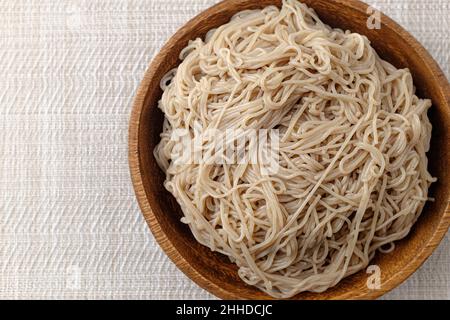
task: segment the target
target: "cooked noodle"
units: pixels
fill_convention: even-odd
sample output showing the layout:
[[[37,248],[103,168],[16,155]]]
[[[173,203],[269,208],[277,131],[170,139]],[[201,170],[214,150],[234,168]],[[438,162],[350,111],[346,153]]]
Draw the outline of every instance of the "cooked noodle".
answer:
[[[184,214],[182,221],[188,224],[197,241],[213,250],[228,256],[239,268],[239,276],[247,283],[255,286],[275,297],[286,298],[303,291],[321,292],[335,285],[343,278],[367,267],[377,251],[388,252],[394,249],[394,241],[406,237],[428,198],[428,187],[434,180],[426,169],[431,129],[427,114],[431,101],[416,97],[411,74],[408,69],[398,69],[379,57],[365,36],[332,28],[321,22],[313,10],[294,0],[284,0],[281,9],[272,6],[257,10],[239,12],[228,23],[210,31],[205,38],[191,41],[181,54],[182,63],[163,78],[161,85],[164,91],[159,106],[166,116],[160,144],[154,150],[155,157],[166,174],[165,187],[174,195]],[[259,163],[217,164],[176,162],[175,143],[170,139],[174,129],[187,129],[191,136],[198,125],[203,129],[279,129],[280,136],[278,172],[264,175]]]

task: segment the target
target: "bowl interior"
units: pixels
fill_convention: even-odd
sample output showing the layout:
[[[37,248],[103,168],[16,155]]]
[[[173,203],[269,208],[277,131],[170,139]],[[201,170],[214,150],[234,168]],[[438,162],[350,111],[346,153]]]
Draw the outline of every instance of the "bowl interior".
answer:
[[[427,203],[420,218],[408,237],[398,242],[395,250],[389,254],[377,254],[371,264],[377,264],[381,269],[382,282],[380,290],[369,290],[366,285],[368,274],[362,271],[343,280],[336,286],[323,293],[300,293],[292,299],[361,298],[374,298],[388,291],[400,283],[419,267],[437,245],[447,230],[450,220],[446,210],[450,185],[450,179],[446,169],[449,164],[449,93],[447,80],[430,56],[409,34],[385,16],[381,14],[381,29],[367,29],[366,22],[368,17],[366,5],[358,1],[320,0],[302,0],[315,10],[323,21],[332,26],[366,35],[381,57],[399,68],[408,67],[412,73],[418,96],[432,99],[433,105],[429,113],[433,128],[431,149],[428,155],[430,172],[439,180],[431,186],[430,193],[437,200]],[[260,8],[271,4],[280,5],[280,1],[263,0],[257,1],[248,0],[242,1],[231,0],[216,5],[192,20],[176,33],[153,61],[143,80],[135,105],[130,126],[130,163],[133,180],[139,202],[144,215],[160,245],[183,272],[205,289],[222,298],[267,299],[272,297],[246,284],[237,276],[237,268],[225,257],[210,250],[196,242],[188,227],[180,222],[181,210],[172,195],[163,187],[164,175],[157,165],[152,152],[160,139],[159,135],[162,129],[163,113],[156,107],[162,93],[158,82],[167,71],[177,66],[179,53],[189,40],[204,36],[208,30],[226,23],[232,15],[241,10]]]

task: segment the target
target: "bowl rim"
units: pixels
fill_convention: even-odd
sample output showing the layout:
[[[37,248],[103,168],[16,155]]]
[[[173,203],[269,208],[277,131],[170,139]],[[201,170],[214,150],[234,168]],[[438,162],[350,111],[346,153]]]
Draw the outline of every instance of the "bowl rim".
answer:
[[[156,241],[173,263],[189,278],[202,288],[220,298],[225,299],[241,299],[243,298],[225,289],[210,281],[188,263],[172,242],[162,230],[148,200],[142,178],[139,145],[139,136],[142,112],[144,108],[149,85],[156,74],[156,67],[172,49],[172,44],[182,39],[188,31],[200,21],[207,20],[211,13],[219,11],[227,5],[230,0],[224,0],[199,13],[182,26],[171,36],[153,59],[145,72],[136,94],[133,104],[129,122],[128,139],[128,158],[131,178],[140,209]],[[383,289],[357,293],[353,292],[341,294],[332,299],[375,299],[390,291],[402,283],[422,265],[437,247],[446,234],[450,226],[450,197],[448,197],[444,212],[434,232],[414,258],[404,265],[399,273],[383,281]],[[446,77],[437,63],[426,49],[408,32],[393,20],[381,12],[381,20],[384,25],[388,25],[396,34],[407,42],[427,64],[428,72],[441,81],[440,90],[446,101],[447,112],[450,112],[450,86]],[[334,0],[334,2],[365,14],[369,5],[359,0]]]

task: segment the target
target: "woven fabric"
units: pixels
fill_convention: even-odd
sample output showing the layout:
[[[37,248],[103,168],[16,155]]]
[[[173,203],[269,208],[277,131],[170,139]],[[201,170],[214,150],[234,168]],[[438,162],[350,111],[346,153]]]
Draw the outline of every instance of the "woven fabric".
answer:
[[[130,181],[127,157],[127,127],[133,99],[146,67],[162,45],[176,29],[200,11],[217,2],[213,0],[160,0],[99,1],[81,0],[2,0],[0,7],[0,298],[34,299],[51,298],[197,299],[213,297],[182,274],[168,259],[155,242],[139,210]],[[449,26],[450,4],[447,0],[371,0],[371,4],[392,17],[418,38],[437,60],[448,77],[450,73],[450,55]],[[384,298],[450,299],[450,239],[448,235],[435,253],[409,280]]]

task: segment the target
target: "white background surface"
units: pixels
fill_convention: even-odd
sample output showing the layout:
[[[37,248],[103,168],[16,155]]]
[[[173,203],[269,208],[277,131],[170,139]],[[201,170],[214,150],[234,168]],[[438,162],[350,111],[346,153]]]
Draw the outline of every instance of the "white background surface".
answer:
[[[132,102],[138,85],[152,57],[175,30],[201,10],[217,2],[213,0],[71,1],[30,1],[0,0],[0,298],[98,298],[199,299],[212,297],[182,274],[166,257],[156,244],[139,211],[130,181],[127,158],[127,131]],[[418,38],[438,61],[446,75],[450,77],[449,0],[395,0],[390,1],[372,0],[368,1],[397,21]],[[450,240],[448,235],[436,252],[410,279],[385,297],[404,299],[450,299]]]

